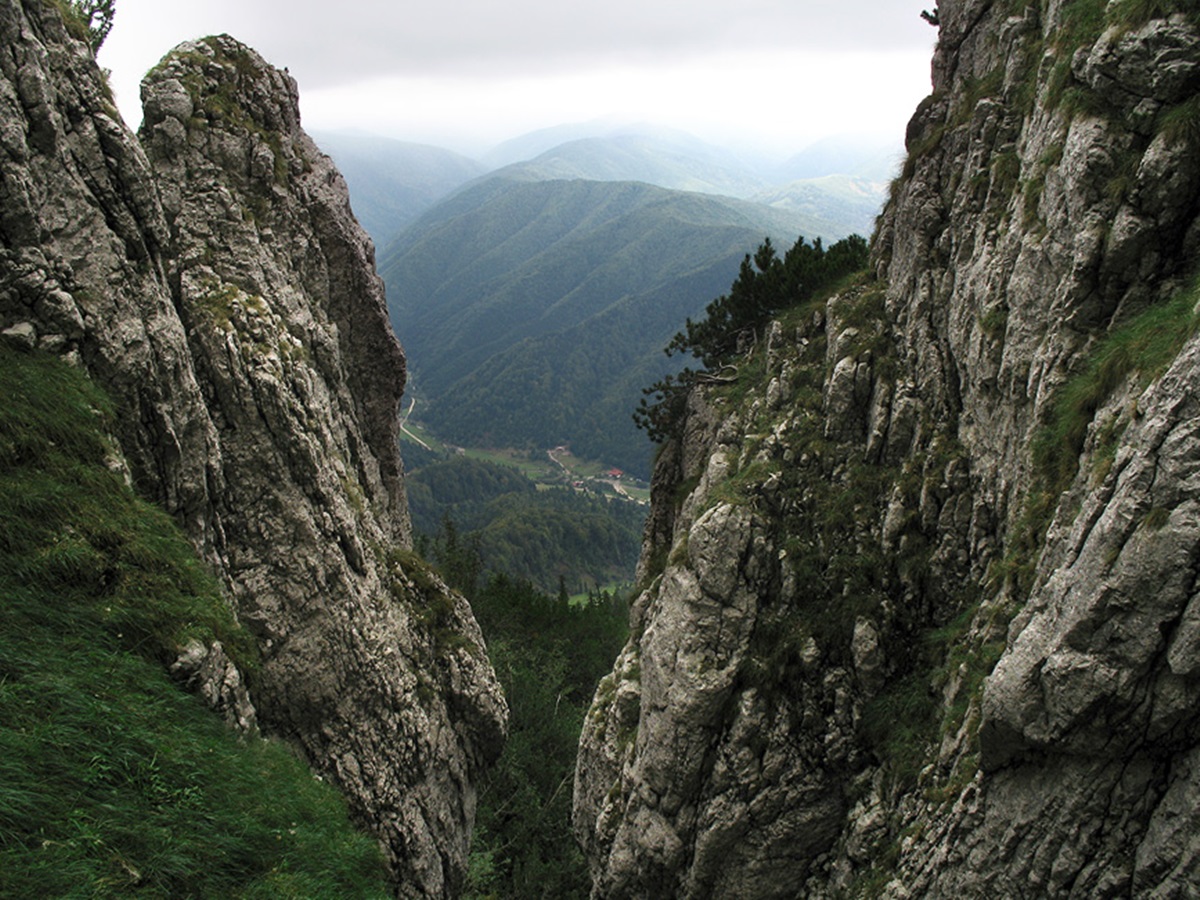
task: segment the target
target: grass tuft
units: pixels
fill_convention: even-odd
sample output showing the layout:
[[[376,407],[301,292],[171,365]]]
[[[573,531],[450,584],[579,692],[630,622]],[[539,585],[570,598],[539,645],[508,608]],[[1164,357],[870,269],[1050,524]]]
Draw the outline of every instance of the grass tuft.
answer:
[[[1098,342],[1079,371],[1060,389],[1043,426],[1035,433],[1031,447],[1035,481],[1014,529],[1006,558],[995,568],[994,577],[1001,580],[1012,578],[1019,593],[1029,591],[1046,530],[1063,495],[1077,474],[1087,435],[1098,411],[1118,387],[1135,376],[1139,385],[1145,386],[1161,375],[1200,327],[1197,300],[1200,295],[1200,278],[1167,302],[1152,306],[1125,324],[1113,329]],[[1119,436],[1119,423],[1114,419],[1098,426],[1095,458],[1099,472],[1108,471]]]
[[[0,896],[311,897],[387,897],[382,858],[374,842],[351,829],[341,796],[319,781],[283,746],[257,739],[240,739],[197,699],[172,684],[163,666],[189,638],[220,639],[245,669],[254,663],[253,643],[232,619],[217,587],[169,516],[137,499],[106,463],[114,451],[104,431],[114,416],[109,401],[79,372],[51,357],[0,348],[0,558]]]
[[[1190,98],[1163,112],[1160,119],[1161,130],[1170,141],[1194,145],[1200,142],[1200,94]]]
[[[1163,372],[1200,325],[1200,318],[1195,309],[1200,284],[1195,284],[1168,302],[1150,307],[1128,323],[1111,331],[1096,347],[1079,373],[1063,386],[1053,407],[1047,424],[1035,438],[1033,456],[1036,469],[1044,480],[1061,491],[1074,476],[1087,432],[1097,411],[1117,387],[1136,372],[1141,384],[1147,384]]]

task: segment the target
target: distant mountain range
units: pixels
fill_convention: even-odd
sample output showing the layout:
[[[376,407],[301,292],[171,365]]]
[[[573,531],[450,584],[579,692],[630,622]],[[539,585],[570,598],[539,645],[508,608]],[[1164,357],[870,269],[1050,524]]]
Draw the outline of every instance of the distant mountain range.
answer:
[[[829,176],[843,176],[870,181],[887,183],[896,176],[904,156],[904,148],[893,135],[851,134],[840,134],[818,140],[773,169],[775,182],[786,182],[823,178]]]
[[[525,180],[583,179],[601,181],[639,181],[662,187],[752,200],[803,214],[805,235],[833,240],[851,233],[868,234],[903,152],[892,136],[842,135],[822,139],[785,161],[754,158],[710,144],[682,131],[658,127],[592,123],[556,126],[512,139],[475,160],[442,148],[361,134],[317,133],[316,140],[331,155],[349,183],[356,214],[381,251],[436,202],[476,178],[492,173]]]
[[[768,182],[752,163],[683,133],[662,130],[653,132],[617,132],[609,135],[585,137],[559,144],[530,159],[514,163],[498,171],[513,177],[523,176],[540,179],[580,178],[603,181],[640,181],[666,188],[745,198],[761,190]]]
[[[630,421],[642,389],[672,367],[660,350],[683,324],[729,288],[742,258],[769,236],[783,250],[801,235],[833,241],[851,233],[869,234],[886,189],[885,161],[893,151],[880,142],[828,140],[782,163],[749,160],[679,132],[662,129],[565,126],[511,141],[487,155],[487,164],[502,166],[480,176],[487,165],[423,145],[326,135],[319,139],[347,176],[355,210],[376,239],[393,322],[406,350],[421,418],[445,439],[468,445],[548,446],[569,442],[577,452],[645,475],[651,447]]]
[[[461,185],[485,173],[489,169],[484,164],[442,148],[367,135],[340,133],[317,133],[314,137],[320,147],[335,160],[349,187],[356,216],[380,249],[387,247],[410,224],[437,201]]]
[[[580,139],[559,145],[532,159],[507,166],[495,174],[536,180],[581,179],[604,181],[639,181],[671,189],[740,198],[795,213],[802,234],[834,241],[853,233],[869,235],[890,179],[886,151],[868,147],[854,154],[837,145],[825,145],[776,166],[755,165],[710,145],[670,133],[663,136],[633,133]],[[847,165],[839,172],[834,158],[841,158]]]
[[[577,452],[605,459],[645,473],[649,449],[628,420],[646,377],[663,370],[662,347],[682,324],[728,287],[742,258],[768,236],[789,246],[801,231],[798,215],[753,203],[626,182],[513,180],[500,174],[475,183],[428,211],[380,260],[394,323],[408,351],[414,387],[426,402],[422,417],[450,441],[504,445],[573,443]]]
[[[774,209],[791,211],[799,217],[804,224],[801,232],[807,236],[819,236],[830,240],[839,239],[853,233],[868,236],[873,232],[875,218],[880,212],[887,183],[844,175],[826,175],[792,182],[761,191],[752,196],[752,200]]]

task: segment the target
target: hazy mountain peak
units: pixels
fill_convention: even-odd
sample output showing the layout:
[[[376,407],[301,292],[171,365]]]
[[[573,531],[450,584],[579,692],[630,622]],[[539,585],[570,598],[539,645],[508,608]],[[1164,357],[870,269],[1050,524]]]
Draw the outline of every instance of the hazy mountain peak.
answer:
[[[356,216],[378,246],[386,247],[413,221],[437,201],[461,185],[484,173],[487,169],[482,163],[441,147],[398,140],[362,132],[330,132],[316,134],[319,144],[335,161],[350,187]]]

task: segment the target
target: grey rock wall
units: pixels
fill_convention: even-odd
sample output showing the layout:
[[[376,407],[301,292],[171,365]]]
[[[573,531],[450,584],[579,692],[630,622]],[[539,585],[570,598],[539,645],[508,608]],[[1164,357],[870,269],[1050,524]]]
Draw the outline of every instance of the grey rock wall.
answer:
[[[0,59],[0,136],[4,151],[0,199],[0,328],[23,330],[29,343],[81,362],[111,392],[120,409],[121,442],[138,489],[168,506],[197,537],[211,529],[210,487],[218,476],[208,462],[216,455],[217,437],[205,411],[180,321],[166,282],[164,255],[169,236],[151,167],[135,137],[125,127],[89,48],[69,37],[57,12],[45,2],[10,3],[0,6],[0,38],[6,50]]]
[[[583,734],[576,783],[575,828],[592,868],[595,897],[1187,897],[1200,892],[1194,835],[1200,684],[1193,661],[1197,555],[1195,398],[1200,375],[1193,288],[1200,207],[1195,120],[1200,29],[1193,13],[1124,18],[1131,5],[1108,4],[1109,22],[1093,29],[1079,18],[1083,4],[943,0],[931,93],[908,125],[909,156],[873,239],[873,280],[776,324],[740,366],[742,386],[695,391],[680,436],[660,454],[629,644],[598,691]]]
[[[389,327],[372,245],[352,216],[344,181],[300,127],[295,82],[226,35],[185,44],[164,58],[142,86],[146,112],[141,143],[123,125],[89,49],[68,35],[55,8],[41,0],[3,0],[0,4],[0,142],[0,330],[9,340],[59,353],[83,366],[116,400],[123,462],[139,489],[174,514],[223,579],[236,614],[258,639],[262,664],[250,687],[219,647],[183,647],[175,672],[240,728],[259,727],[296,745],[317,772],[343,788],[355,819],[380,837],[401,897],[454,897],[461,883],[474,815],[476,779],[504,745],[506,706],[468,606],[413,554],[397,440],[397,408],[404,384],[405,358]]]
[[[293,736],[316,766],[346,788],[358,815],[368,823],[385,823],[390,860],[403,879],[434,895],[452,894],[463,869],[473,813],[475,776],[502,746],[505,707],[468,606],[424,570],[416,576],[398,452],[398,404],[404,386],[405,360],[388,324],[381,280],[374,271],[373,246],[351,214],[344,179],[301,129],[295,81],[227,35],[180,45],[142,83],[145,114],[141,137],[157,176],[171,237],[167,276],[183,320],[208,409],[219,428],[224,489],[216,500],[223,532],[217,544],[239,618],[254,630],[264,654],[258,694],[259,720],[272,731]]]

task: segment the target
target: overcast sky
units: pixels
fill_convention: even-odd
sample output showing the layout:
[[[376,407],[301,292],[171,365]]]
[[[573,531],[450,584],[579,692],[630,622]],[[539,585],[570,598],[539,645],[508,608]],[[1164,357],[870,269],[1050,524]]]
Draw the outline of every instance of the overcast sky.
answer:
[[[303,123],[308,130],[354,129],[478,153],[499,142],[538,128],[608,117],[684,128],[714,142],[790,154],[824,135],[853,131],[895,133],[898,143],[909,115],[929,90],[929,63],[936,31],[919,18],[923,0],[503,0],[187,0],[117,0],[114,27],[100,54],[100,64],[111,69],[118,102],[131,127],[139,122],[138,84],[144,72],[181,40],[225,32],[252,46],[274,65],[288,68],[299,83]]]

